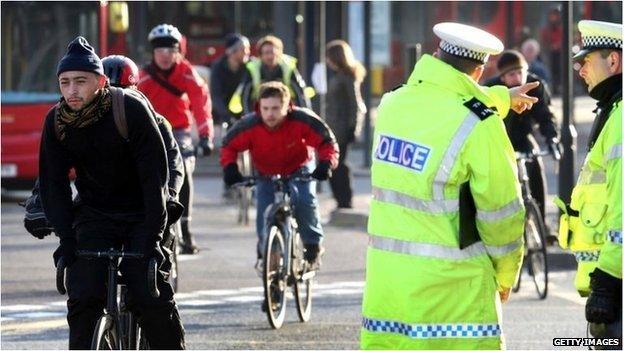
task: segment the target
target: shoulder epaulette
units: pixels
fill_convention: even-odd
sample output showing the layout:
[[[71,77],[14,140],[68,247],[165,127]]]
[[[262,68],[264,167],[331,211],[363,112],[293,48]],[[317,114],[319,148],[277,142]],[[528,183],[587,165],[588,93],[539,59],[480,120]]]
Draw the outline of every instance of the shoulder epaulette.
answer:
[[[473,112],[476,116],[482,120],[484,120],[494,114],[494,111],[479,100],[475,97],[474,97],[463,104],[463,105]]]

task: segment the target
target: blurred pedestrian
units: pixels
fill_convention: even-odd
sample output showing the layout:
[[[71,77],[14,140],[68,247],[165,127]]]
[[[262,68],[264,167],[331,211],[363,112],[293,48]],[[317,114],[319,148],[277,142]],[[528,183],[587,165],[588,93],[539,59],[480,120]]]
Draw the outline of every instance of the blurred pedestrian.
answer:
[[[524,41],[521,46],[521,53],[525,58],[528,64],[528,71],[536,75],[540,78],[546,83],[550,86],[552,84],[550,75],[546,66],[543,62],[540,56],[540,45],[538,41],[531,38]]]
[[[334,40],[327,44],[326,55],[327,65],[333,73],[329,79],[328,90],[326,96],[326,121],[336,137],[340,152],[338,165],[330,179],[330,186],[338,208],[352,208],[352,191],[350,170],[347,161],[347,152],[349,145],[355,141],[358,120],[359,115],[365,112],[365,106],[361,96],[361,84],[366,74],[365,68],[356,60],[348,43],[342,40]]]
[[[550,72],[552,73],[552,77],[551,84],[553,92],[556,95],[560,94],[562,81],[561,80],[562,51],[563,39],[563,27],[561,17],[561,12],[558,6],[549,10],[546,27],[542,28],[541,37],[542,43],[548,43],[547,50],[549,57]]]

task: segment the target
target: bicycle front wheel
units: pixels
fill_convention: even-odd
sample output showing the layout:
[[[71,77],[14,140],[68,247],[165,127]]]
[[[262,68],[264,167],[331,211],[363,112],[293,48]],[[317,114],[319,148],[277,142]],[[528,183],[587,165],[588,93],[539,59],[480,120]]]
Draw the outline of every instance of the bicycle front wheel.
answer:
[[[116,323],[111,315],[106,314],[101,316],[96,325],[92,341],[91,350],[120,350],[122,349],[120,344],[116,327]]]
[[[285,295],[286,289],[286,283],[284,278],[285,266],[284,268],[285,258],[285,244],[283,235],[280,229],[276,226],[271,226],[266,241],[264,260],[263,276],[264,290],[267,317],[271,326],[276,329],[282,326],[285,316],[286,299]]]
[[[537,204],[532,200],[525,204],[526,210],[525,235],[525,246],[527,251],[526,255],[529,273],[532,277],[535,284],[538,295],[540,299],[546,299],[548,290],[548,264],[545,240],[546,234],[546,227]]]
[[[307,272],[307,264],[304,258],[304,247],[298,232],[295,232],[294,239],[293,252],[292,276],[294,279],[294,285],[295,299],[299,320],[302,322],[308,322],[311,316],[312,304],[312,282],[313,272]]]

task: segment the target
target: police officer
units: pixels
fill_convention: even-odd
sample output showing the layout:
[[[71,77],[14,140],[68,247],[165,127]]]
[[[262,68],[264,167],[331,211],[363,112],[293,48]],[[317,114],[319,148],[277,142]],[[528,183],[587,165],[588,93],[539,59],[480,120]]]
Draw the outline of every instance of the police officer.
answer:
[[[310,100],[306,97],[305,92],[306,85],[304,80],[296,67],[297,59],[289,55],[283,53],[284,46],[282,40],[272,35],[267,35],[259,40],[256,45],[258,49],[259,58],[253,58],[246,64],[249,74],[235,95],[234,100],[241,101],[244,114],[254,112],[254,105],[258,97],[261,83],[272,81],[278,81],[283,83],[289,88],[291,97],[295,105],[301,107],[311,108]],[[237,104],[232,103],[233,107]]]
[[[504,45],[496,37],[479,29],[456,23],[439,23],[432,29],[441,40],[436,54],[423,56],[416,65],[406,84],[384,96],[380,104],[374,138],[371,174],[373,198],[371,202],[368,229],[370,236],[367,259],[360,347],[367,349],[494,349],[502,347],[500,299],[505,301],[520,269],[523,253],[523,236],[524,210],[517,175],[515,156],[501,117],[507,114],[511,106],[521,112],[537,101],[524,93],[539,84],[531,83],[508,90],[505,86],[485,88],[477,84],[489,55],[501,53]]]
[[[564,211],[560,225],[560,244],[572,250],[579,262],[575,285],[581,296],[589,296],[586,305],[585,316],[590,325],[590,332],[595,336],[621,337],[622,265],[622,211],[621,207],[622,179],[621,159],[622,149],[622,109],[621,102],[622,80],[622,24],[584,20],[577,24],[582,37],[583,49],[573,57],[581,66],[579,73],[588,86],[589,95],[597,101],[597,114],[589,137],[588,152],[571,197],[571,202],[568,206],[558,203]]]

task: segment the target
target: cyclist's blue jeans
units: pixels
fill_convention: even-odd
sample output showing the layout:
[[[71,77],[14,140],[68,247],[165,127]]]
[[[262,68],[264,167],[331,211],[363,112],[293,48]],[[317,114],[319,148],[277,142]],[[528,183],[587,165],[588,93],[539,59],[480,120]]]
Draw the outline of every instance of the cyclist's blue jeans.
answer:
[[[320,215],[318,207],[318,201],[316,197],[316,181],[303,182],[299,181],[290,183],[297,189],[297,193],[291,200],[295,207],[295,211],[294,215],[304,244],[320,244],[323,237],[323,231],[320,222]],[[274,184],[269,179],[263,178],[258,178],[256,185],[257,205],[256,227],[258,236],[258,253],[260,257],[264,250],[263,244],[266,233],[264,233],[264,215],[266,208],[274,202]],[[294,174],[301,174],[301,172],[310,173],[309,167],[303,167]],[[291,194],[295,193],[291,190]]]

